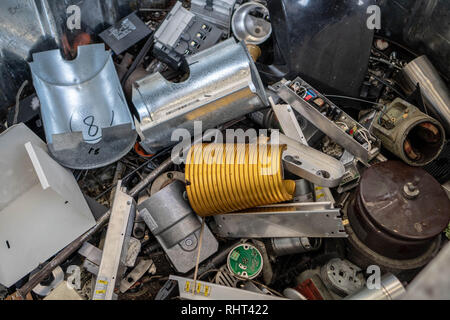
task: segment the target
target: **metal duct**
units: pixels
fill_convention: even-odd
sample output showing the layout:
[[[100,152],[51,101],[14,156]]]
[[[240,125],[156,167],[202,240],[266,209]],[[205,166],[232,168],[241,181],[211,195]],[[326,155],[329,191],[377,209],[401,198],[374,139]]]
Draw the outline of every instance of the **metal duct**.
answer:
[[[130,113],[112,60],[110,51],[105,51],[103,43],[79,47],[77,59],[70,61],[64,60],[58,49],[32,55],[35,62],[30,63],[35,88],[41,103],[41,112],[49,150],[53,157],[64,166],[75,169],[90,169],[105,166],[118,160],[126,154],[134,144],[136,136],[132,117]]]

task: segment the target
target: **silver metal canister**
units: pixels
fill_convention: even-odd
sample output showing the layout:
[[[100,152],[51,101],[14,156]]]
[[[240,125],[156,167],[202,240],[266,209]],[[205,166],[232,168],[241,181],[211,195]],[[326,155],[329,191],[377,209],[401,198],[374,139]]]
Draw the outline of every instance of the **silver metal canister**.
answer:
[[[142,140],[141,144],[146,152],[153,153],[163,148],[178,142],[171,139],[173,131],[178,128],[188,129],[191,135],[194,131],[194,121],[201,121],[203,131],[213,128],[223,123],[255,111],[268,105],[265,90],[253,61],[248,52],[244,43],[237,43],[231,38],[208,49],[186,58],[190,69],[189,79],[179,83],[168,82],[160,73],[152,74],[134,83],[132,99],[138,115],[137,130]]]

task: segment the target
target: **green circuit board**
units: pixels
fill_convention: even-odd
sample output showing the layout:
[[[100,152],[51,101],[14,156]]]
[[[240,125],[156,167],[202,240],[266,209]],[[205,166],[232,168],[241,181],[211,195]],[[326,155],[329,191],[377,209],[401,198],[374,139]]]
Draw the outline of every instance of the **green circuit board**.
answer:
[[[263,263],[263,259],[261,254],[259,250],[254,246],[248,243],[244,243],[237,246],[232,250],[230,252],[228,256],[227,263],[228,268],[231,273],[240,277],[251,279],[256,278],[260,273],[262,269]]]

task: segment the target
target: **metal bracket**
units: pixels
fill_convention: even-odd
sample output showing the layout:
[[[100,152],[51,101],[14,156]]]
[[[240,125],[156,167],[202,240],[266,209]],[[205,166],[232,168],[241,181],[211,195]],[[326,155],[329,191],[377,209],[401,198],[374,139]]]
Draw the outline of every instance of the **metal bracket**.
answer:
[[[156,268],[154,263],[152,259],[147,260],[143,259],[138,264],[121,282],[120,285],[120,292],[124,293],[130,289],[139,279],[143,277],[146,272],[148,271],[152,274],[156,274]]]
[[[121,186],[121,181],[119,181],[117,187],[107,231],[102,257],[93,297],[93,300],[111,300],[115,298],[114,290],[118,285],[123,275],[126,268],[126,260],[129,241],[132,230],[136,208],[135,203],[133,198],[122,191]]]
[[[336,159],[325,154],[315,149],[303,144],[280,133],[279,139],[279,143],[287,145],[287,149],[283,152],[283,163],[286,170],[315,184],[324,187],[334,187],[338,186],[345,172],[345,169],[341,162]]]
[[[272,97],[269,97],[269,101],[284,134],[288,137],[292,139],[297,140],[304,145],[309,145],[305,137],[296,117],[294,111],[290,105],[275,104]]]
[[[287,300],[287,299],[270,295],[258,293],[255,292],[228,287],[212,283],[200,281],[195,281],[191,279],[171,275],[168,279],[176,281],[177,280],[181,299],[194,300]]]
[[[327,202],[315,202],[313,203],[291,203],[265,206],[247,210],[242,212],[214,216],[218,235],[230,238],[282,238],[291,237],[340,238],[347,237],[340,216],[340,210],[333,208],[331,203]]]

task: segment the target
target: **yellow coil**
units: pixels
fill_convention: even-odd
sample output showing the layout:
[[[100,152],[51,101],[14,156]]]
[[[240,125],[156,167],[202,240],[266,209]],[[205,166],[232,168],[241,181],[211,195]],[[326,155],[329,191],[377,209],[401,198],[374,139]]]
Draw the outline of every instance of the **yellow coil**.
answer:
[[[187,157],[185,173],[188,199],[194,211],[201,216],[209,216],[218,214],[234,212],[240,210],[292,200],[295,189],[295,182],[291,180],[283,180],[281,157],[285,146],[262,144],[196,144],[190,150]]]

